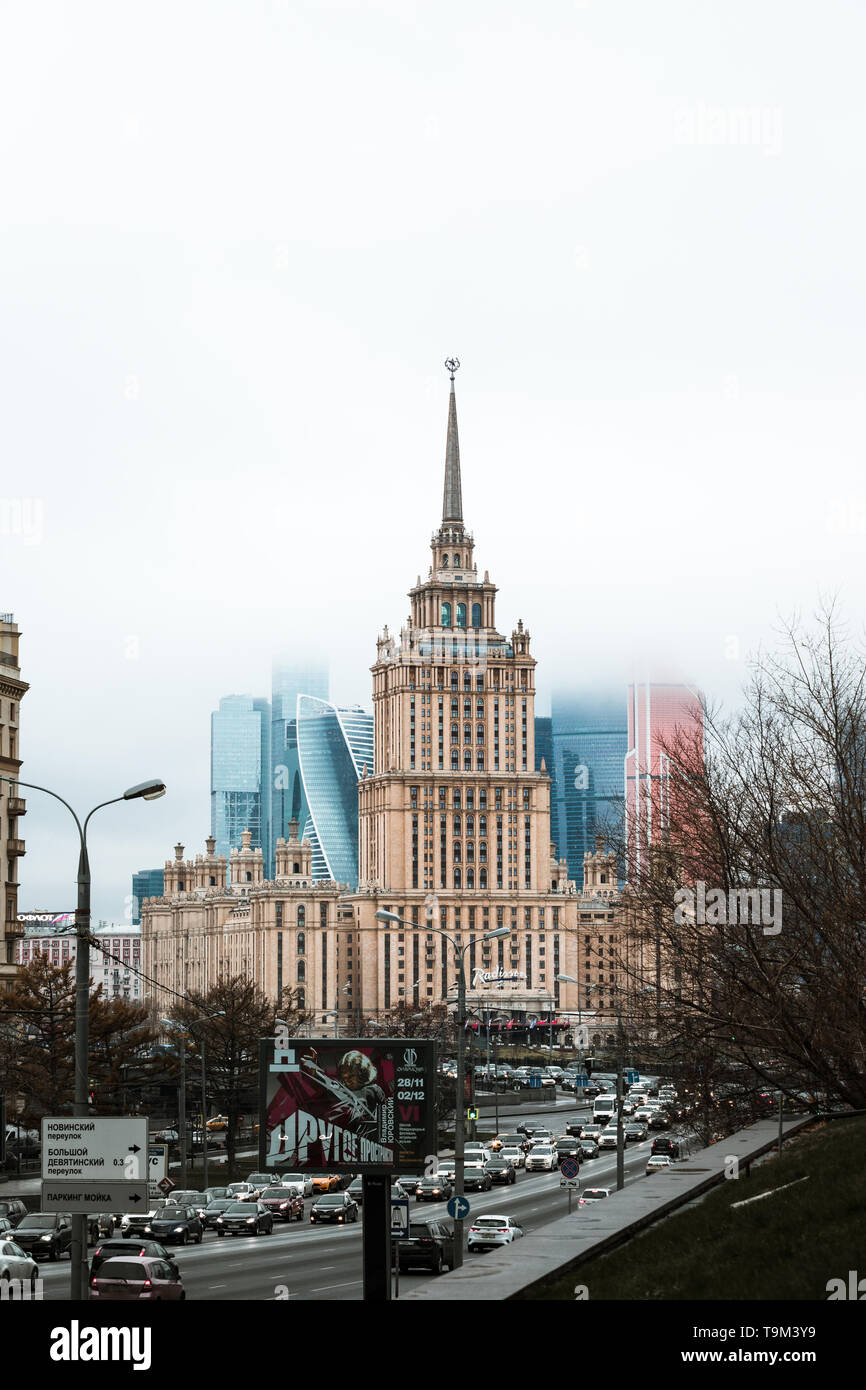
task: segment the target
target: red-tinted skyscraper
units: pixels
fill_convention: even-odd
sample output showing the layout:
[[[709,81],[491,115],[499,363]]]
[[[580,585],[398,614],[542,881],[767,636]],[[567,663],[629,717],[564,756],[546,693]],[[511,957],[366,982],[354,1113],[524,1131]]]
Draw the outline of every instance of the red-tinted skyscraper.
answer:
[[[639,878],[648,848],[660,838],[670,813],[671,765],[679,760],[693,766],[695,758],[701,758],[703,746],[703,713],[701,695],[690,687],[676,684],[636,683],[628,687],[628,751],[625,758],[626,841],[628,849],[628,878]]]

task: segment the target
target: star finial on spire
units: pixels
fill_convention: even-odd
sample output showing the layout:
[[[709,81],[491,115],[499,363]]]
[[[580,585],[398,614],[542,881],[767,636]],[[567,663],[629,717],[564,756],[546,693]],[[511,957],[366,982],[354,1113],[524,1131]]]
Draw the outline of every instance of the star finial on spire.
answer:
[[[450,374],[450,379],[453,384],[455,377],[455,372],[460,368],[460,361],[456,357],[452,357],[448,359],[444,363]]]

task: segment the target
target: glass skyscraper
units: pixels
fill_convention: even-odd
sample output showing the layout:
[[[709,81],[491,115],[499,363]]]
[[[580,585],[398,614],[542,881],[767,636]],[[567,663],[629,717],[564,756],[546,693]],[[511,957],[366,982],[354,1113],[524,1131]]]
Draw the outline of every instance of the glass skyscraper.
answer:
[[[567,858],[569,876],[581,889],[583,882],[583,859],[585,851],[594,852],[596,835],[609,832],[621,837],[624,793],[624,761],[628,748],[628,720],[626,690],[624,686],[618,688],[559,691],[552,699],[552,727],[553,761],[548,769],[552,778],[551,797],[551,832],[559,857]]]
[[[249,828],[253,848],[262,848],[265,865],[269,864],[272,856],[270,831],[271,803],[270,799],[271,713],[269,700],[246,695],[234,695],[221,698],[218,710],[211,714],[211,834],[216,840],[216,853],[230,856],[231,850],[240,848],[242,831]]]
[[[265,871],[267,877],[273,878],[275,870],[274,853],[277,839],[289,837],[289,822],[294,818],[304,827],[309,813],[301,775],[297,739],[297,701],[300,694],[327,701],[329,697],[329,676],[327,667],[310,662],[291,662],[286,659],[277,658],[273,661],[271,715],[271,856]]]
[[[141,903],[147,898],[164,896],[164,868],[140,871],[134,874],[132,880],[132,925],[141,925]]]
[[[358,784],[365,763],[371,773],[373,768],[373,716],[364,712],[360,707],[342,708],[306,694],[299,694],[297,701],[297,739],[302,781],[309,811],[303,834],[313,846],[312,867],[314,879],[331,879],[358,889]]]

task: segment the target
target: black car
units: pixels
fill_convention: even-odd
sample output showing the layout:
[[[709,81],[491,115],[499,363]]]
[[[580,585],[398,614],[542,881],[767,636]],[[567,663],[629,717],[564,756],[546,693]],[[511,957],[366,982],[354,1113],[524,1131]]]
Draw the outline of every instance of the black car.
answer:
[[[649,1129],[665,1129],[669,1128],[671,1122],[669,1117],[665,1111],[658,1111],[653,1113],[648,1122]]]
[[[489,1191],[492,1187],[492,1178],[483,1166],[473,1166],[464,1168],[464,1192],[473,1191]]]
[[[149,1224],[152,1237],[162,1242],[177,1242],[185,1245],[191,1241],[201,1243],[203,1236],[203,1226],[197,1210],[191,1206],[163,1207]]]
[[[253,1235],[272,1234],[275,1216],[260,1202],[237,1201],[231,1203],[215,1221],[214,1228],[218,1237],[229,1235]]]
[[[586,1117],[575,1117],[566,1122],[565,1132],[567,1136],[580,1138],[582,1128],[588,1123]]]
[[[359,1176],[352,1181],[346,1190],[349,1196],[360,1206],[363,1201],[363,1178]]]
[[[219,1198],[210,1202],[201,1218],[203,1229],[206,1230],[214,1229],[217,1218],[230,1206],[234,1205],[233,1199]]]
[[[112,1258],[135,1257],[150,1257],[165,1260],[172,1268],[173,1272],[178,1273],[178,1268],[172,1255],[160,1243],[149,1240],[136,1240],[130,1241],[127,1237],[100,1241],[92,1255],[90,1267],[90,1278],[94,1275],[104,1261]]]
[[[453,1190],[451,1183],[444,1175],[434,1177],[426,1177],[418,1180],[415,1196],[416,1202],[427,1201],[446,1201],[451,1197]]]
[[[591,1160],[598,1157],[600,1150],[598,1145],[593,1139],[581,1139],[580,1144],[580,1156],[581,1160]]]
[[[660,1136],[653,1139],[651,1146],[651,1156],[668,1156],[674,1159],[678,1159],[680,1155],[679,1143],[667,1137]]]
[[[358,1221],[359,1209],[357,1204],[346,1191],[339,1193],[332,1193],[324,1194],[315,1201],[311,1209],[310,1216],[311,1223],[327,1222],[335,1224],[346,1224]]]
[[[415,1195],[419,1179],[417,1176],[398,1176],[394,1181],[392,1185],[398,1195],[413,1198]]]
[[[24,1217],[15,1230],[15,1243],[34,1258],[46,1257],[55,1262],[70,1248],[72,1240],[72,1219],[67,1215],[40,1212]]]
[[[580,1157],[581,1141],[579,1137],[563,1136],[557,1139],[555,1145],[556,1151],[560,1158],[568,1156]]]
[[[647,1137],[647,1130],[645,1125],[640,1122],[633,1122],[624,1126],[624,1135],[626,1142],[632,1142],[641,1141]]]
[[[27,1214],[27,1207],[23,1200],[19,1198],[5,1198],[0,1201],[0,1217],[4,1217],[8,1219],[13,1227],[17,1227],[21,1221]]]
[[[409,1236],[398,1241],[398,1260],[401,1269],[422,1266],[430,1269],[436,1274],[441,1274],[446,1267],[453,1269],[456,1258],[456,1243],[453,1225],[447,1221],[431,1219],[414,1219],[410,1221]]]
[[[485,1165],[485,1169],[493,1184],[512,1185],[516,1182],[516,1170],[509,1160],[493,1158]]]

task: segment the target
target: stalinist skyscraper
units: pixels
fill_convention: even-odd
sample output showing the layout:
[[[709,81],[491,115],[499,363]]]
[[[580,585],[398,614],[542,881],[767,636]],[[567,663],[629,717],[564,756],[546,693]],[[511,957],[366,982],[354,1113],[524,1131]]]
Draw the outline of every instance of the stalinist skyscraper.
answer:
[[[465,942],[504,924],[512,936],[470,946],[467,956],[469,992],[493,988],[491,1006],[545,1011],[576,1007],[576,986],[557,982],[560,973],[577,977],[577,897],[563,861],[552,860],[549,776],[535,767],[534,730],[535,661],[522,619],[506,637],[496,628],[496,588],[486,571],[479,577],[473,538],[464,521],[454,373],[460,364],[451,358],[442,519],[432,536],[428,575],[410,590],[411,612],[398,638],[383,630],[373,668],[374,760],[359,786],[359,895],[354,899],[361,954],[361,1007],[369,1010],[442,1001],[454,979],[453,959],[434,926]],[[390,928],[374,920],[379,907],[399,913],[414,929]],[[481,972],[507,978],[486,981]]]

